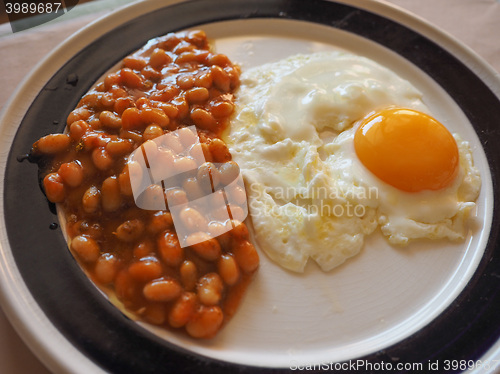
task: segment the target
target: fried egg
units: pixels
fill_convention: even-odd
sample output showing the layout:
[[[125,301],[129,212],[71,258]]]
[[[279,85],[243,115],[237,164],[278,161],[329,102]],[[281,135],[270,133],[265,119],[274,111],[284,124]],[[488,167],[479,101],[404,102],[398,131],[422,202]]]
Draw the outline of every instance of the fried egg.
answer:
[[[250,213],[257,243],[268,256],[286,269],[302,273],[310,257],[325,271],[329,271],[360,252],[365,238],[379,227],[391,244],[404,245],[413,239],[426,238],[464,239],[467,229],[466,221],[479,192],[480,180],[478,171],[474,167],[468,143],[453,135],[433,118],[422,100],[421,93],[407,81],[372,60],[345,52],[336,51],[292,56],[283,60],[253,68],[243,72],[236,102],[237,110],[225,140],[245,179]],[[412,130],[406,126],[399,127],[393,123],[405,123],[405,116],[414,118]],[[389,132],[392,136],[384,137],[383,130],[392,123],[395,127]],[[409,144],[419,145],[418,138],[425,143],[415,148],[419,154],[409,150]],[[430,144],[436,149],[433,155],[427,155]],[[408,149],[406,159],[398,153]],[[436,166],[436,158],[442,163]]]

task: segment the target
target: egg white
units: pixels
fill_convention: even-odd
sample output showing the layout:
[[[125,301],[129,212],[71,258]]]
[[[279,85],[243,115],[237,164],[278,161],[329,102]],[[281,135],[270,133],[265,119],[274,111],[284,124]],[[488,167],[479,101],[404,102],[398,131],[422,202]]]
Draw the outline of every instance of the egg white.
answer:
[[[372,194],[367,194],[358,203],[377,207],[377,220],[382,232],[388,239],[390,243],[398,245],[406,245],[413,239],[426,238],[435,239],[464,240],[468,229],[466,222],[469,212],[475,208],[475,203],[480,191],[481,181],[478,169],[474,167],[469,143],[461,139],[458,134],[454,134],[459,151],[459,172],[452,184],[445,188],[435,191],[424,191],[417,193],[404,192],[385,183],[372,174],[361,162],[357,157],[354,147],[354,136],[359,124],[343,132],[331,142],[324,145],[325,151],[328,155],[325,161],[330,167],[332,177],[341,185],[341,189],[348,195],[352,195],[353,189],[372,190]]]
[[[268,256],[286,269],[302,273],[310,257],[325,271],[331,270],[359,252],[363,246],[365,236],[371,234],[379,226],[392,244],[404,244],[415,238],[440,238],[459,239],[464,237],[466,217],[473,206],[479,190],[480,180],[477,170],[473,168],[472,159],[467,143],[458,139],[461,171],[454,184],[443,192],[414,194],[402,193],[375,178],[357,159],[352,142],[355,129],[353,125],[371,111],[391,105],[409,108],[430,113],[422,101],[420,92],[408,82],[372,60],[344,52],[323,52],[307,55],[299,55],[244,71],[236,101],[236,114],[225,139],[245,178],[250,213],[258,243]]]

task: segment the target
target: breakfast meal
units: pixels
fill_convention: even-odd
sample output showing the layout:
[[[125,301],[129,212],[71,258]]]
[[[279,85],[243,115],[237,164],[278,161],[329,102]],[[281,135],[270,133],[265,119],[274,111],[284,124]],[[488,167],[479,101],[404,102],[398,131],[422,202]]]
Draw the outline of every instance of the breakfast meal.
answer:
[[[391,244],[403,245],[414,239],[422,238],[459,240],[465,237],[467,231],[466,219],[478,196],[481,182],[478,170],[474,167],[468,143],[451,133],[431,116],[417,89],[388,69],[371,60],[345,52],[336,51],[294,56],[244,71],[241,76],[241,85],[236,98],[237,109],[228,134],[224,139],[246,179],[250,213],[257,243],[268,256],[283,267],[296,272],[303,272],[310,257],[325,271],[330,270],[361,251],[365,237],[379,227]]]
[[[468,234],[468,222],[481,186],[479,171],[474,167],[470,145],[435,119],[412,84],[374,61],[341,50],[297,55],[242,71],[227,56],[213,52],[203,31],[185,31],[156,38],[122,61],[121,67],[96,84],[68,116],[65,133],[47,135],[33,144],[32,155],[38,158],[43,177],[43,187],[48,200],[58,206],[71,252],[95,284],[118,299],[123,307],[139,319],[169,329],[185,331],[194,338],[213,338],[235,313],[260,263],[254,241],[271,260],[290,271],[303,272],[311,257],[326,273],[360,252],[366,237],[378,228],[390,244],[401,246],[418,239],[464,240]]]

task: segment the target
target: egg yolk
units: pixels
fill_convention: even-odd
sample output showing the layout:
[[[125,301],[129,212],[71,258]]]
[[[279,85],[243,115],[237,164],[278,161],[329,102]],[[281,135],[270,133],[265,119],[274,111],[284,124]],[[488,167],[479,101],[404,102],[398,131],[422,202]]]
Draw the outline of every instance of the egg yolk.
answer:
[[[439,122],[431,116],[414,110],[399,108],[389,108],[371,114],[364,118],[355,134],[354,143],[356,154],[365,167],[383,181],[402,191],[411,192],[417,192],[425,190],[438,190],[446,187],[451,184],[458,172],[459,156],[457,144],[451,133]]]

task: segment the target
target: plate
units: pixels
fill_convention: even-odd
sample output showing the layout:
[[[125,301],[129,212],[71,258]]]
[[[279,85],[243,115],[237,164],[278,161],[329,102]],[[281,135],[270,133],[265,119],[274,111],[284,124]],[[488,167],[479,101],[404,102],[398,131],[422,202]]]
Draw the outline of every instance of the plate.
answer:
[[[163,372],[256,373],[295,371],[310,366],[318,370],[346,371],[355,367],[359,372],[383,369],[430,370],[435,362],[444,373],[447,360],[481,360],[499,338],[500,284],[498,246],[498,202],[493,195],[499,180],[498,130],[500,83],[491,69],[472,52],[425,22],[386,4],[372,1],[282,0],[201,0],[182,2],[155,0],[131,5],[90,25],[54,51],[24,82],[2,117],[0,139],[9,153],[1,156],[2,185],[1,265],[2,301],[10,320],[43,362],[54,372],[114,372],[159,373]],[[49,132],[62,131],[67,114],[75,107],[80,97],[112,66],[153,37],[188,28],[204,29],[219,50],[246,68],[298,53],[341,48],[372,58],[412,82],[423,94],[425,102],[437,118],[470,142],[483,182],[473,234],[464,244],[420,243],[405,249],[390,248],[377,234],[369,238],[361,254],[327,275],[310,263],[303,276],[284,271],[261,254],[261,267],[237,314],[216,338],[202,343],[131,321],[102,296],[81,271],[67,249],[54,212],[50,209],[38,185],[36,165],[21,161],[34,141]]]

